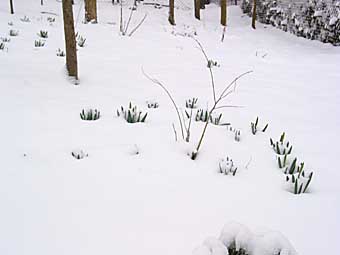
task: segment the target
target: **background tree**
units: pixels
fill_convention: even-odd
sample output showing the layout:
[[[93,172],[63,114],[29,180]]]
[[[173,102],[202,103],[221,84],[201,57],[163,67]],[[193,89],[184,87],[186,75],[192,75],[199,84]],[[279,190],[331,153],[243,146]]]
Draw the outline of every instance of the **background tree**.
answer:
[[[170,24],[173,25],[175,25],[174,10],[174,0],[169,0],[169,19],[168,19]]]
[[[201,0],[194,0],[195,17],[196,18],[200,20],[200,12]]]
[[[252,28],[255,29],[256,29],[256,12],[257,0],[253,0],[253,6],[252,21]]]
[[[64,27],[65,40],[66,52],[66,65],[69,76],[74,77],[77,81],[78,79],[77,55],[76,48],[76,40],[75,35],[74,22],[72,4],[72,0],[62,0],[63,15]]]
[[[97,0],[85,0],[85,21],[88,22],[93,22],[97,23]]]
[[[10,13],[13,14],[14,14],[13,0],[10,0]]]
[[[227,0],[221,0],[221,24],[222,26],[226,26],[227,24]]]

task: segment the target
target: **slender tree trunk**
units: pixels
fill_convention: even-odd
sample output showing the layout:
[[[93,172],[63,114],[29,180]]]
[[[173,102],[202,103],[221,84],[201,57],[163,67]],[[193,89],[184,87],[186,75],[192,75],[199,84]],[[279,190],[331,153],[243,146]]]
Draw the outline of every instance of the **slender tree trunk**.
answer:
[[[253,6],[252,21],[252,28],[255,29],[256,29],[256,12],[257,0],[253,0]]]
[[[97,0],[85,0],[85,21],[88,22],[93,22],[97,23]]]
[[[221,24],[222,26],[226,26],[227,24],[227,0],[221,0]]]
[[[200,10],[201,0],[194,0],[195,17],[196,18],[199,20],[200,20]]]
[[[43,0],[41,0],[41,5],[43,5]]]
[[[171,25],[175,25],[174,10],[174,0],[169,0],[169,19],[168,17],[169,22]]]
[[[13,0],[10,0],[10,13],[13,14],[14,14]]]
[[[69,76],[74,77],[77,81],[78,79],[77,55],[76,48],[76,40],[75,35],[74,22],[72,4],[72,0],[62,0],[63,13],[64,27],[65,38],[66,52],[66,65],[68,72]]]

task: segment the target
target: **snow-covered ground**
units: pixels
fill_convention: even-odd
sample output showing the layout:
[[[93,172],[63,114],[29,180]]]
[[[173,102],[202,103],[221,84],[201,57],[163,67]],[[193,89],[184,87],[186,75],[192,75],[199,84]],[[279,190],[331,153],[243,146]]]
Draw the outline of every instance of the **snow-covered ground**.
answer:
[[[252,229],[264,228],[280,231],[302,255],[336,254],[340,252],[338,240],[340,233],[339,137],[340,119],[340,48],[314,41],[305,40],[261,24],[255,31],[250,28],[250,20],[236,7],[228,7],[228,26],[224,42],[221,43],[222,28],[219,24],[219,7],[212,4],[202,11],[202,22],[193,19],[191,0],[178,2],[175,28],[168,25],[166,8],[139,5],[131,24],[131,30],[147,12],[147,20],[132,37],[119,36],[119,7],[108,0],[98,1],[98,24],[81,24],[84,14],[82,2],[77,0],[74,9],[77,31],[86,38],[86,46],[78,50],[80,86],[73,86],[65,76],[65,58],[55,56],[57,48],[64,49],[62,18],[60,1],[46,0],[44,6],[40,6],[40,1],[14,0],[16,15],[9,14],[7,1],[0,1],[0,37],[7,37],[10,29],[19,30],[19,35],[11,38],[4,51],[0,51],[0,105],[1,113],[0,138],[0,255],[150,254],[188,255],[209,236],[218,237],[224,224],[231,221],[239,222]],[[239,81],[236,93],[227,98],[226,103],[244,107],[221,109],[224,121],[241,130],[241,142],[235,142],[232,133],[223,126],[210,125],[197,160],[193,161],[186,155],[196,146],[203,122],[193,122],[191,143],[175,142],[172,122],[179,131],[175,112],[166,94],[142,74],[142,67],[150,75],[162,81],[172,93],[178,105],[184,109],[185,99],[198,96],[200,107],[205,108],[213,103],[208,70],[204,59],[195,42],[183,34],[195,32],[210,57],[219,63],[220,67],[214,68],[217,90],[221,91],[235,76],[250,70],[254,71]],[[308,194],[295,195],[284,190],[285,179],[278,166],[269,143],[269,137],[277,139],[284,130],[293,147],[293,154],[306,164],[305,168],[315,172]],[[149,114],[145,124],[129,124],[116,116],[116,110],[122,106],[126,107],[130,101]],[[238,167],[237,174],[225,176],[218,172],[219,159],[231,156]],[[100,109],[102,115],[100,119],[92,122],[82,121],[79,116],[81,109],[89,107]],[[268,131],[252,136],[249,124],[257,115],[260,119],[260,126],[269,123]],[[40,30],[48,30],[49,35],[43,48],[35,48],[34,43]],[[77,149],[85,151],[89,155],[80,161],[72,157],[71,152]],[[147,109],[146,100],[156,100],[160,106],[156,109]],[[53,17],[57,20],[50,25],[47,17]],[[26,14],[31,22],[20,21]],[[126,20],[129,12],[126,8],[124,13]]]

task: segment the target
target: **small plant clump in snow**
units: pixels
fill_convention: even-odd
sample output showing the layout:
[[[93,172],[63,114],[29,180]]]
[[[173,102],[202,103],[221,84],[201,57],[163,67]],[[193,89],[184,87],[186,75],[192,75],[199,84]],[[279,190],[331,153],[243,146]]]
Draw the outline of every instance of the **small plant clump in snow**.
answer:
[[[64,51],[59,48],[58,49],[56,53],[57,56],[61,57],[65,57],[66,55]]]
[[[23,18],[20,18],[21,21],[26,23],[30,22],[30,21],[29,17],[25,15]]]
[[[77,33],[76,32],[76,37],[77,43],[79,47],[83,47],[85,46],[86,38]]]
[[[0,50],[4,50],[5,48],[5,43],[1,42],[0,45]]]
[[[257,117],[255,122],[251,122],[251,130],[253,135],[257,135],[256,134],[258,130],[257,127],[259,118]],[[261,131],[264,132],[265,132],[268,127],[268,125],[267,123]]]
[[[238,168],[235,165],[232,159],[228,157],[225,158],[227,159],[224,159],[220,160],[219,165],[219,169],[220,173],[227,175],[230,175],[235,176]]]
[[[159,103],[155,101],[147,101],[147,107],[150,109],[155,109],[159,107]]]
[[[208,68],[216,67],[220,67],[220,66],[217,61],[211,60],[212,59],[208,60],[207,65]]]
[[[83,109],[80,114],[81,119],[84,120],[91,121],[98,120],[100,117],[100,111],[96,109],[91,109],[85,110]]]
[[[270,143],[273,149],[276,154],[279,169],[285,169],[284,173],[286,177],[286,184],[288,191],[289,191],[295,194],[299,194],[304,193],[307,191],[310,184],[313,176],[313,172],[305,172],[304,167],[304,161],[299,164],[297,162],[297,157],[294,158],[293,161],[289,162],[292,150],[292,145],[284,141],[285,137],[284,131],[281,136],[279,141],[275,142],[270,138]]]
[[[56,19],[53,17],[47,17],[47,21],[51,23],[55,22]]]
[[[44,38],[48,38],[48,31],[44,30],[40,30],[38,34],[39,37]]]
[[[193,109],[197,108],[197,106],[198,98],[192,97],[194,98],[190,98],[186,100],[185,104],[186,108]]]
[[[9,32],[9,34],[10,36],[15,37],[19,35],[19,31],[18,30],[14,30],[12,28]]]
[[[0,39],[3,43],[10,42],[10,38],[8,37],[0,37]]]
[[[122,105],[121,107],[118,111],[117,109],[117,116],[120,117],[120,116],[124,118],[128,123],[136,123],[140,122],[144,123],[147,117],[147,115],[148,113],[143,114],[141,110],[140,112],[137,108],[137,106],[133,106],[131,102],[130,102],[128,107],[126,110]]]
[[[45,41],[38,39],[40,40],[35,40],[35,47],[44,47],[45,43]]]
[[[291,154],[293,147],[288,141],[286,142],[284,141],[285,137],[285,132],[283,132],[280,138],[280,140],[275,142],[270,137],[270,143],[272,147],[276,154],[280,155]]]
[[[195,121],[208,122],[208,121],[213,124],[216,125],[228,125],[224,123],[221,123],[222,115],[222,113],[221,113],[217,116],[213,116],[211,113],[210,116],[208,110],[198,109],[195,116]],[[188,118],[189,118],[190,115],[189,114],[187,111],[185,111]]]
[[[89,156],[88,155],[87,153],[86,153],[82,150],[73,150],[71,153],[71,154],[74,158],[80,160],[78,159],[82,159]]]

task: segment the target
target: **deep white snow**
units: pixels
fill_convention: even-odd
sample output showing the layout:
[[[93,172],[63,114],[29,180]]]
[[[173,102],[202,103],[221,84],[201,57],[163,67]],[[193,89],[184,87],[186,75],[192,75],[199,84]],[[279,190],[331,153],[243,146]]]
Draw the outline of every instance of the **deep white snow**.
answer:
[[[223,44],[221,40],[223,30],[219,23],[219,7],[212,4],[202,11],[202,21],[193,19],[192,1],[176,1],[176,27],[171,27],[167,20],[167,8],[158,9],[140,4],[132,19],[129,31],[148,13],[146,21],[132,37],[119,36],[119,6],[108,0],[98,1],[98,24],[82,24],[84,13],[82,1],[76,1],[74,12],[77,32],[87,39],[84,47],[78,50],[79,72],[80,81],[78,86],[73,85],[65,76],[65,58],[56,56],[58,48],[64,49],[61,1],[45,0],[44,6],[40,6],[40,1],[14,0],[15,14],[9,15],[8,1],[0,1],[0,37],[9,37],[5,50],[0,52],[0,107],[1,111],[0,142],[0,255],[77,255],[110,254],[189,255],[210,236],[217,237],[226,222],[237,222],[257,233],[262,228],[280,232],[260,239],[264,242],[281,245],[285,237],[300,255],[338,254],[340,230],[339,172],[340,84],[340,48],[314,41],[306,40],[262,24],[252,31],[249,17],[242,14],[239,7],[228,7],[228,25]],[[198,97],[200,109],[212,105],[212,94],[207,64],[196,44],[188,35],[194,35],[203,45],[210,58],[218,62],[220,66],[213,69],[218,93],[238,75],[249,70],[254,72],[239,80],[236,92],[226,99],[225,104],[243,107],[221,109],[223,122],[231,122],[232,127],[241,131],[241,142],[234,141],[234,134],[224,126],[210,125],[196,161],[190,160],[187,154],[195,150],[204,122],[193,122],[191,143],[175,142],[172,122],[176,127],[178,137],[180,132],[175,111],[164,91],[145,77],[141,70],[163,82],[171,92],[178,105],[184,110],[186,98]],[[275,154],[269,144],[269,137],[277,140],[283,131],[294,147],[292,152],[314,175],[308,194],[295,195],[285,190],[285,176],[278,168]],[[145,123],[129,124],[115,115],[120,106],[127,107],[130,101],[149,114]],[[219,174],[219,161],[229,156],[238,168],[236,176]],[[82,109],[97,108],[102,116],[98,121],[82,121],[79,115]],[[251,134],[250,124],[258,115],[260,127],[270,123],[266,133]],[[40,30],[49,30],[44,48],[34,48]],[[87,153],[88,157],[78,160],[71,156],[72,151]],[[146,101],[159,102],[159,108],[148,110]],[[125,22],[128,17],[130,3],[124,5]],[[7,35],[11,29],[20,31],[17,37]],[[224,254],[220,245],[215,254]],[[55,18],[55,22],[48,22],[48,17]],[[30,22],[20,20],[26,15]]]

